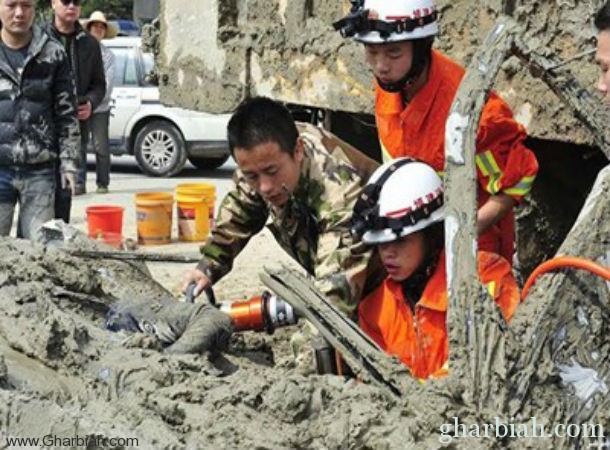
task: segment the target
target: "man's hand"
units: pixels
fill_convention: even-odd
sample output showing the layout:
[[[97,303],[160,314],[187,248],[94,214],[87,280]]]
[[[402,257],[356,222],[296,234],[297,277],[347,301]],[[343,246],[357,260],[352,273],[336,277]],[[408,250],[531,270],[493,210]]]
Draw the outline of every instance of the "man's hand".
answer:
[[[183,280],[182,291],[185,292],[189,284],[193,282],[197,285],[193,293],[194,297],[196,297],[207,288],[211,287],[212,283],[210,279],[199,269],[191,269],[184,273]]]
[[[477,231],[479,235],[484,232],[500,220],[516,205],[516,201],[511,197],[503,193],[491,196],[485,204],[478,210],[477,219]]]
[[[77,115],[79,121],[85,121],[89,119],[92,113],[92,106],[90,102],[86,100],[86,102],[78,105],[78,111]]]
[[[72,196],[76,195],[75,194],[76,186],[76,176],[74,172],[61,172],[60,176],[61,188],[64,189],[70,189]]]

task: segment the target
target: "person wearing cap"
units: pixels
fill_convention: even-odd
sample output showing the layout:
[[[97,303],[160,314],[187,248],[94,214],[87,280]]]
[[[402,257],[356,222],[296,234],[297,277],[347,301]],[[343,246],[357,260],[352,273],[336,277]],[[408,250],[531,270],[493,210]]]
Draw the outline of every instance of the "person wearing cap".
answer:
[[[75,78],[78,106],[78,118],[80,122],[81,132],[80,161],[78,168],[77,177],[76,195],[86,194],[86,154],[89,138],[89,121],[92,114],[102,101],[106,93],[106,83],[100,46],[96,39],[87,33],[80,24],[79,19],[82,4],[82,0],[49,0],[54,13],[52,20],[46,23],[44,29],[52,37],[62,43],[69,57],[70,65]],[[56,200],[55,211],[56,217],[61,219],[68,223],[70,219],[71,203],[71,196],[69,192],[61,189],[56,192]]]
[[[364,44],[366,60],[375,77],[375,117],[384,161],[403,156],[418,158],[426,162],[442,175],[445,163],[444,141],[445,137],[445,124],[459,85],[464,75],[464,68],[432,47],[438,28],[437,11],[433,0],[354,0],[350,15],[333,24],[342,34]],[[476,158],[479,187],[478,196],[478,216],[479,248],[499,253],[512,262],[514,247],[514,222],[513,207],[530,191],[538,169],[536,158],[524,144],[527,135],[523,126],[516,122],[508,105],[493,91],[482,112],[476,143]]]
[[[448,335],[446,327],[447,300],[448,296],[444,246],[444,221],[442,181],[433,167],[423,162],[408,158],[398,158],[383,165],[373,174],[354,208],[353,221],[366,245],[375,246],[387,274],[385,281],[358,304],[358,324],[384,351],[396,356],[408,366],[413,376],[420,379],[442,376],[447,373],[448,350]],[[519,291],[508,261],[494,253],[478,251],[478,268],[480,280],[501,311],[506,322],[511,319],[520,301]]]
[[[112,24],[107,22],[105,15],[100,11],[94,11],[88,20],[84,21],[83,26],[100,44],[103,62],[106,84],[106,93],[102,101],[92,114],[90,121],[90,128],[96,155],[96,175],[97,193],[103,194],[108,193],[108,189],[110,178],[109,124],[110,110],[110,101],[114,83],[115,59],[113,52],[103,45],[102,40],[116,37],[117,33],[116,27]]]

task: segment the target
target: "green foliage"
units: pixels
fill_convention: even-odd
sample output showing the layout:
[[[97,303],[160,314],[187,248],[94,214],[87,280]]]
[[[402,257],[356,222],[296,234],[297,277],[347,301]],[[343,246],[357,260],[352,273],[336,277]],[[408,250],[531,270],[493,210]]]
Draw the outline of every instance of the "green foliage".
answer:
[[[132,19],[133,13],[133,0],[85,0],[81,9],[81,13],[82,17],[89,17],[92,12],[96,10],[102,11],[108,19]]]
[[[36,22],[40,24],[49,20],[52,15],[50,5],[50,0],[36,0]]]
[[[132,19],[133,13],[133,0],[84,0],[81,9],[81,18],[88,18],[93,11],[98,10],[102,11],[108,19],[115,19],[119,18],[124,19]],[[36,0],[37,10],[37,15],[39,20],[48,20],[52,15],[50,4],[51,4],[51,0]]]

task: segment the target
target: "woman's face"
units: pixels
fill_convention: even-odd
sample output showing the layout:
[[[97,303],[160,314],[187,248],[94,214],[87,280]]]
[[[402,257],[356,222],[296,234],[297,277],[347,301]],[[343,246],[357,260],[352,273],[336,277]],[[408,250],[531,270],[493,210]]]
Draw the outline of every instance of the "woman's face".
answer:
[[[106,24],[105,24],[101,22],[94,22],[89,25],[89,30],[90,34],[94,36],[98,41],[100,41],[105,38],[106,30]]]
[[[411,277],[424,261],[425,253],[426,252],[424,235],[421,231],[408,235],[390,243],[381,244],[377,247],[383,264],[390,278],[397,282],[401,282]]]

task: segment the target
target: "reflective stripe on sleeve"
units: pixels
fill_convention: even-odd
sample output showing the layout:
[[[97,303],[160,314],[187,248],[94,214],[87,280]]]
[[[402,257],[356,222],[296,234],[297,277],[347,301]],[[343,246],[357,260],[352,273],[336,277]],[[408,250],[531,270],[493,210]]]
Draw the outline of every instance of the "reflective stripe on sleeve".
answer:
[[[484,176],[490,176],[494,174],[502,173],[500,168],[497,163],[491,151],[487,151],[476,155],[475,160],[478,167]]]
[[[522,178],[519,183],[509,188],[504,189],[503,192],[509,195],[518,196],[524,196],[528,194],[531,189],[536,176],[532,175],[533,176],[527,176]]]
[[[487,190],[490,194],[494,195],[498,193],[500,191],[499,182],[502,173],[497,173],[499,174],[492,174],[489,179],[488,185],[487,186]]]

